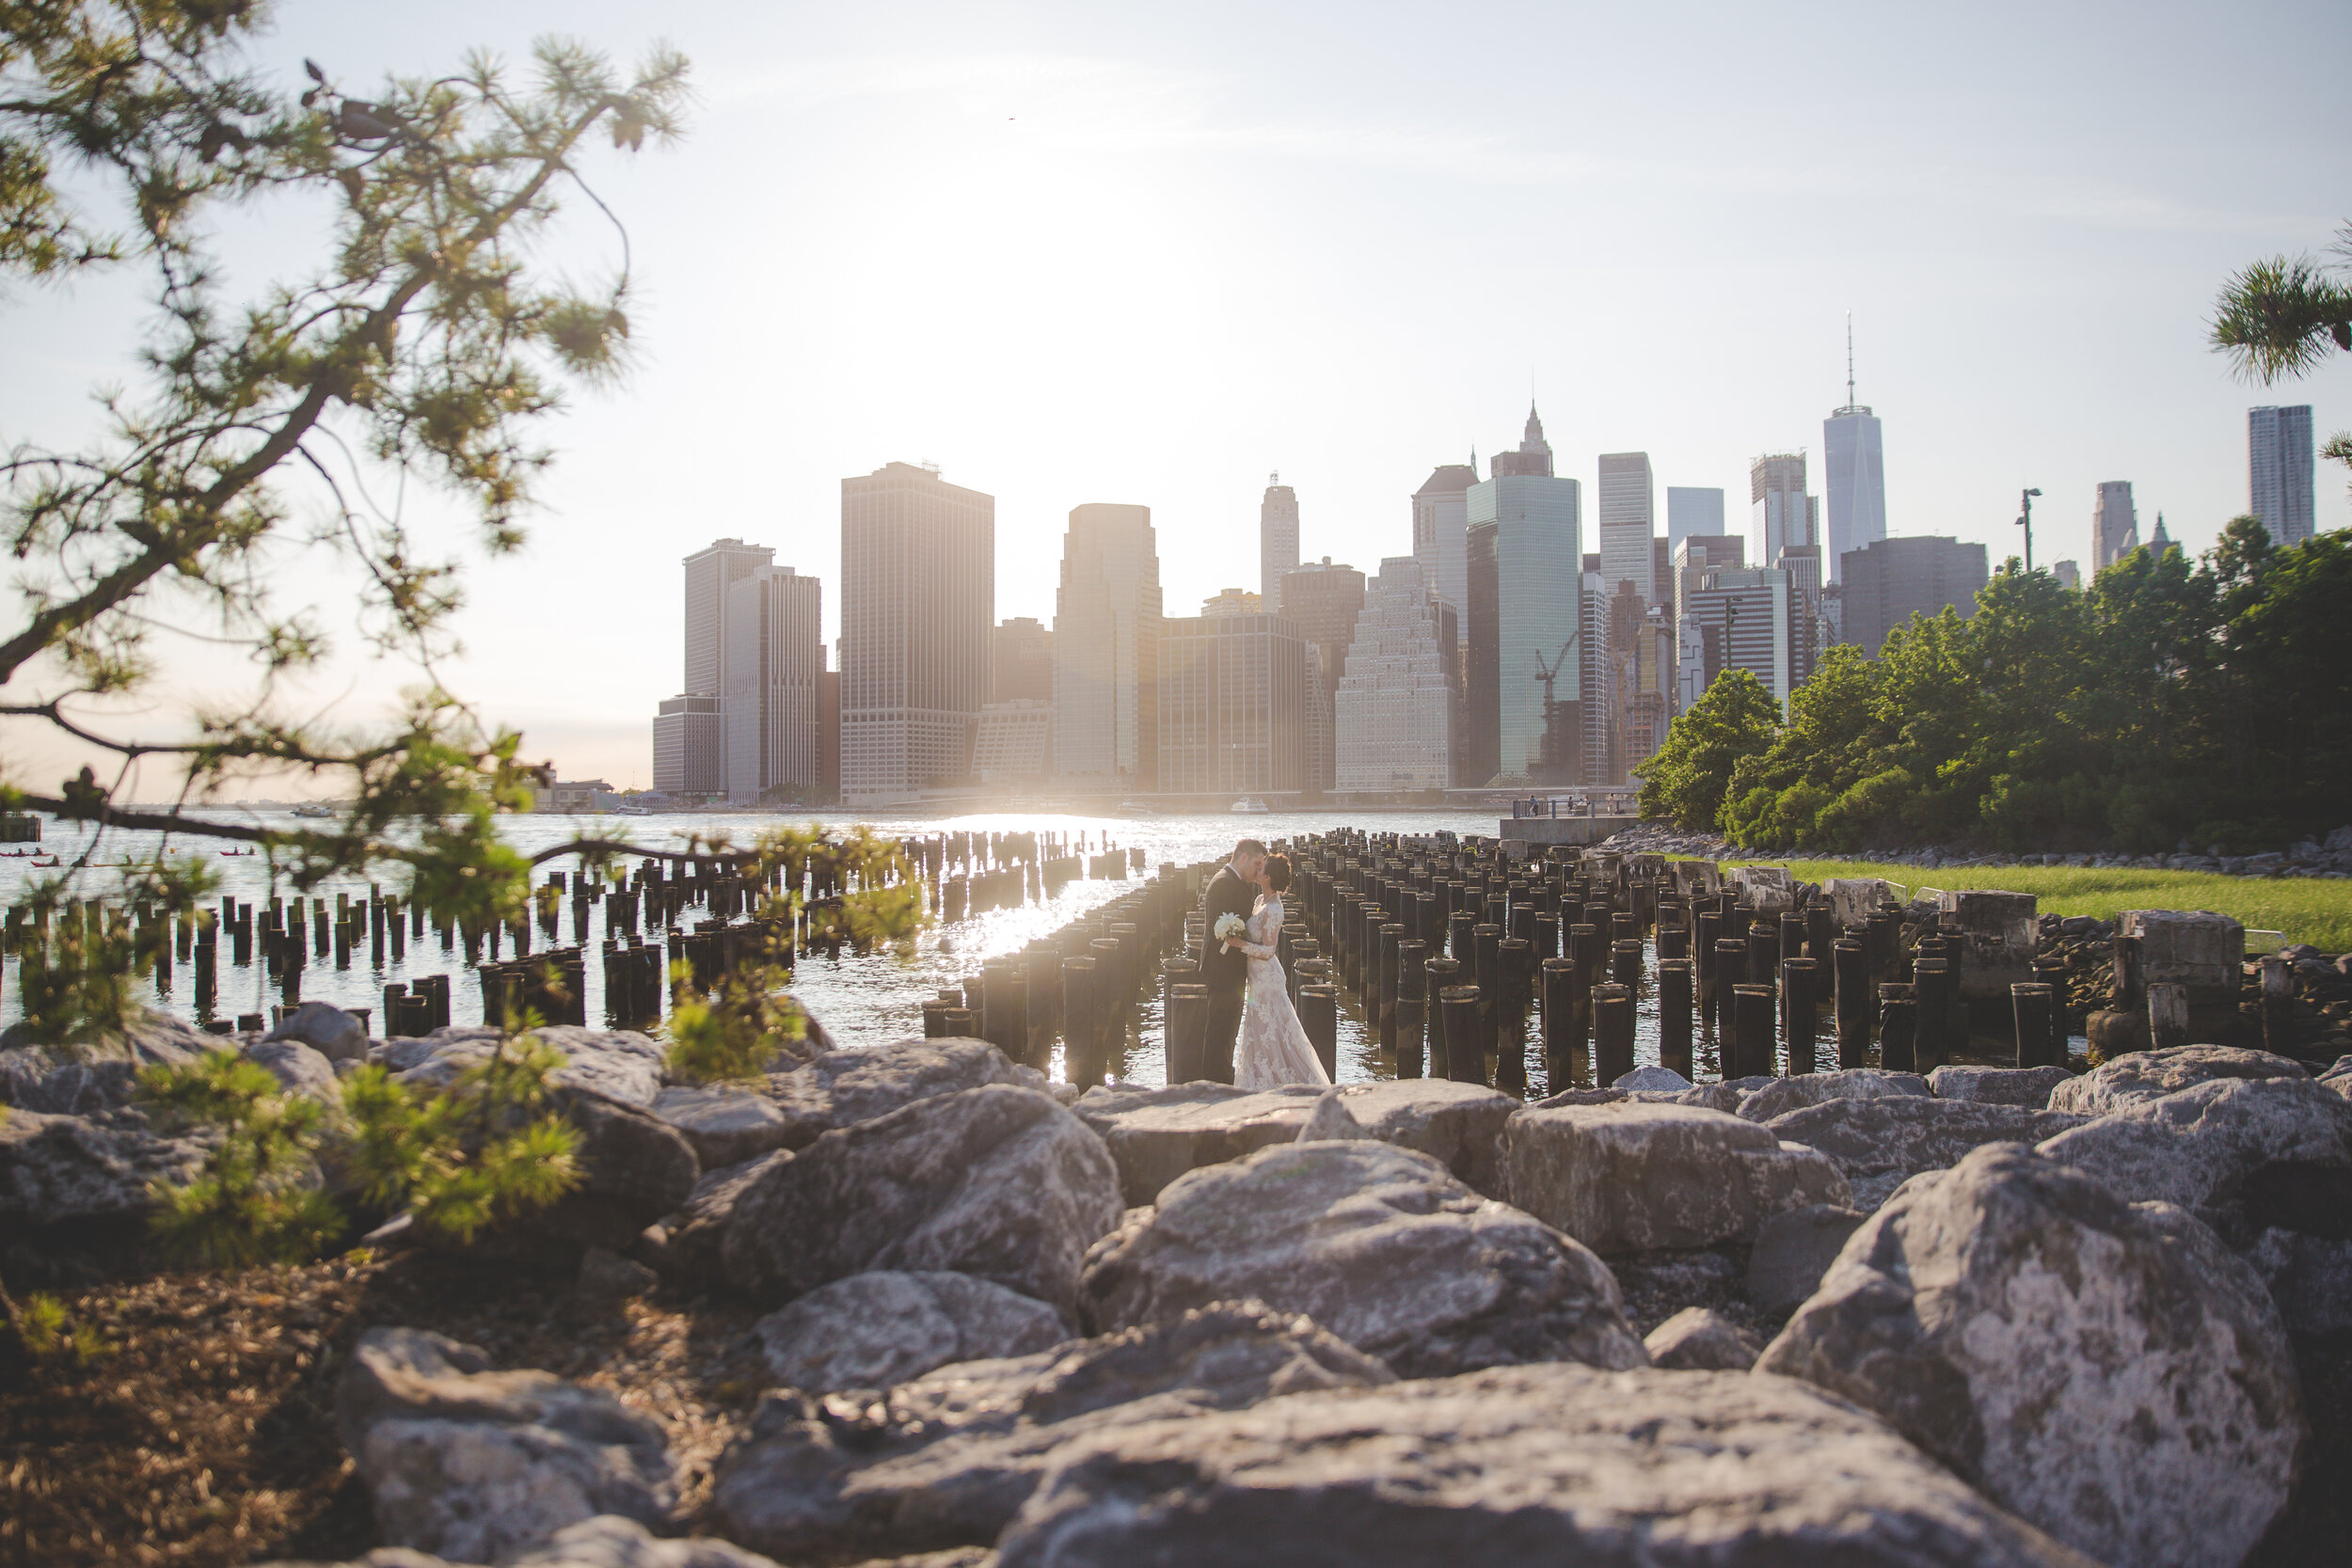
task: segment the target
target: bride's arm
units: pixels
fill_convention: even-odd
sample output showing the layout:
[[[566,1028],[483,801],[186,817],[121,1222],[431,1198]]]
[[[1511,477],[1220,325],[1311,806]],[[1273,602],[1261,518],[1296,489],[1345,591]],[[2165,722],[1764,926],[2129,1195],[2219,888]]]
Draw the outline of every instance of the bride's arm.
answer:
[[[1269,959],[1277,956],[1279,949],[1275,943],[1270,942],[1262,944],[1238,939],[1232,942],[1230,945],[1238,949],[1253,958]],[[1253,913],[1248,924],[1251,927],[1258,924],[1257,916]]]

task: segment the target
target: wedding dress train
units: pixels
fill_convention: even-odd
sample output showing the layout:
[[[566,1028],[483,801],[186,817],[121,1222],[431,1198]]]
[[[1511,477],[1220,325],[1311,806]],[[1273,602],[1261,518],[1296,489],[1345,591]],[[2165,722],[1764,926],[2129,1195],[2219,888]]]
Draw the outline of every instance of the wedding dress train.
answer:
[[[1290,999],[1276,943],[1282,924],[1283,907],[1280,897],[1270,895],[1261,897],[1248,922],[1245,940],[1235,944],[1248,956],[1248,989],[1234,1062],[1234,1083],[1242,1088],[1262,1089],[1295,1084],[1324,1085],[1331,1082],[1306,1034]]]

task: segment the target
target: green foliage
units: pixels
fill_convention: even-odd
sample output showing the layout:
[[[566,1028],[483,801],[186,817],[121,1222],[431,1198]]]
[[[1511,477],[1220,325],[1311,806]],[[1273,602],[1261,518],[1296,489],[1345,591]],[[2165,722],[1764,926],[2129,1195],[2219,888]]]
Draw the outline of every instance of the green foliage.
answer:
[[[671,1074],[697,1084],[749,1083],[769,1070],[783,1049],[805,1037],[807,1017],[786,992],[792,974],[788,968],[768,962],[739,971],[704,995],[685,994],[675,1003],[668,1026],[669,1045],[664,1061]],[[691,980],[691,970],[681,961],[672,978],[683,985]]]
[[[316,1255],[342,1227],[342,1216],[320,1186],[315,1155],[326,1108],[308,1097],[282,1091],[277,1078],[262,1067],[228,1053],[209,1053],[184,1067],[150,1067],[139,1075],[147,1102],[160,1124],[170,1129],[206,1128],[214,1139],[199,1172],[185,1183],[158,1182],[152,1230],[159,1247],[176,1261],[215,1268],[241,1267],[262,1261],[298,1261]]]
[[[1778,702],[1750,672],[1732,669],[1717,678],[1692,706],[1672,721],[1666,741],[1658,753],[1632,770],[1641,780],[1640,807],[1645,817],[1669,819],[1691,831],[1711,829],[1718,823],[1736,767],[1769,749],[1778,730],[1781,717]]]
[[[1968,619],[1950,610],[1895,629],[1875,659],[1845,645],[1829,649],[1814,677],[1792,695],[1788,721],[1758,746],[1726,736],[1710,690],[1644,768],[1644,812],[1722,830],[1736,844],[1852,851],[1871,844],[1977,841],[2010,850],[2109,846],[2138,854],[2172,849],[2185,836],[2197,850],[2267,847],[2342,824],[2352,761],[2352,537],[2338,532],[2281,549],[2254,518],[2238,518],[2199,565],[2179,550],[2137,549],[2074,594],[2044,573],[2004,569],[1980,593]]]
[[[2256,261],[2228,279],[2218,299],[2209,339],[2214,348],[2229,356],[2241,378],[2267,386],[2279,380],[2304,376],[2327,362],[2332,350],[2352,352],[2352,224],[2345,225],[2330,248],[2337,260],[2331,262],[2280,256]],[[2352,466],[2352,434],[2339,434],[2325,442],[2321,455]]]
[[[425,1226],[467,1243],[491,1224],[552,1202],[579,1183],[579,1133],[550,1108],[549,1075],[563,1065],[562,1054],[528,1035],[501,1041],[490,1059],[463,1069],[445,1090],[394,1084],[380,1066],[364,1067],[344,1082],[343,1104],[352,1125],[344,1163],[370,1201],[388,1209],[405,1208]]]
[[[23,1346],[36,1360],[68,1362],[77,1369],[86,1368],[111,1352],[112,1348],[95,1329],[74,1325],[61,1299],[46,1293],[35,1293],[25,1300],[18,1331]]]

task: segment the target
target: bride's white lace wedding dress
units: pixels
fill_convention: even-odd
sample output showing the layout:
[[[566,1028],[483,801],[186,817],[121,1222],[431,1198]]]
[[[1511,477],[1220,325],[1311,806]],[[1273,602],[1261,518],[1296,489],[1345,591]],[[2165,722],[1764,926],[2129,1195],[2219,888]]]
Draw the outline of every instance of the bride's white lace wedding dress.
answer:
[[[1331,1081],[1318,1058],[1290,1000],[1276,943],[1283,922],[1283,903],[1278,895],[1261,896],[1247,926],[1247,941],[1235,944],[1248,956],[1248,990],[1234,1061],[1234,1083],[1245,1089],[1265,1089],[1292,1084],[1328,1085]]]

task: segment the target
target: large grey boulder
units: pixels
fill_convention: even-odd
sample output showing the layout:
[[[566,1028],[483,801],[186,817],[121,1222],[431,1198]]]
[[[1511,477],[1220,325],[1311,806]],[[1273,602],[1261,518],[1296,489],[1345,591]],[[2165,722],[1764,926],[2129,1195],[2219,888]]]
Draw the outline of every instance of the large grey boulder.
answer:
[[[1761,1220],[1772,1212],[1814,1203],[1845,1203],[1846,1181],[1826,1159],[1740,1117],[1692,1105],[1629,1102],[1520,1110],[1509,1119],[1503,1135],[1513,1202],[1604,1256],[1665,1248],[1690,1248],[1751,1238]]]
[[[2054,1087],[2048,1101],[2049,1109],[2099,1117],[2131,1104],[2152,1101],[2215,1079],[2305,1079],[2307,1071],[2295,1060],[2258,1050],[2205,1044],[2194,1044],[2174,1048],[2136,1052],[2121,1055]]]
[[[492,1371],[483,1351],[438,1335],[407,1328],[377,1328],[361,1335],[338,1386],[336,1423],[372,1500],[378,1528],[387,1542],[465,1561],[486,1563],[540,1544],[561,1528],[607,1513],[654,1524],[677,1502],[675,1479],[660,1427],[607,1395],[536,1370]]]
[[[135,1014],[122,1027],[66,1047],[36,1045],[29,1025],[20,1022],[0,1032],[0,1104],[48,1115],[87,1116],[126,1106],[137,1096],[137,1072],[150,1066],[179,1066],[196,1060],[200,1053],[233,1044],[200,1033],[181,1021],[150,1011]]]
[[[1777,1136],[1811,1147],[1834,1161],[1851,1184],[1851,1207],[1874,1212],[1904,1180],[1923,1171],[1950,1167],[1973,1148],[1995,1141],[2038,1141],[2082,1124],[2079,1117],[2007,1105],[1911,1096],[1830,1101],[1775,1117],[1767,1127]]]
[[[1098,1136],[1044,1093],[998,1084],[916,1101],[886,1115],[826,1132],[787,1160],[769,1164],[734,1196],[720,1252],[727,1279],[739,1290],[781,1303],[844,1276],[878,1269],[956,1272],[983,1277],[1070,1313],[1085,1249],[1117,1224],[1121,1213],[1115,1166]]]
[[[997,1047],[978,1039],[907,1037],[870,1047],[826,1051],[805,1065],[766,1076],[766,1093],[775,1102],[786,1128],[781,1142],[771,1147],[798,1149],[806,1147],[825,1132],[882,1117],[917,1101],[993,1085],[1009,1085],[1046,1093],[1050,1086],[1044,1074],[1010,1061]]]
[[[364,1059],[369,1048],[368,1035],[357,1017],[324,1001],[305,1001],[283,1015],[264,1037],[266,1041],[292,1041],[313,1049],[329,1062]]]
[[[310,1045],[294,1039],[265,1039],[246,1047],[241,1054],[272,1073],[284,1092],[302,1095],[329,1105],[341,1105],[340,1083],[333,1064],[327,1056]]]
[[[20,1050],[39,1050],[57,1061],[77,1060],[128,1059],[139,1065],[180,1065],[194,1060],[199,1053],[218,1047],[219,1041],[177,1017],[140,1007],[116,1025],[107,1026],[62,1047],[40,1045],[31,1025],[23,1020],[0,1031],[0,1054]]]
[[[1811,1296],[1850,1239],[1868,1216],[1857,1210],[1819,1204],[1771,1216],[1759,1227],[1749,1259],[1745,1290],[1750,1302],[1757,1310],[1770,1316],[1788,1312]]]
[[[1054,1307],[987,1281],[956,1273],[877,1271],[850,1276],[815,1290],[755,1325],[770,1371],[784,1386],[817,1395],[852,1388],[885,1388],[953,1363],[1024,1355],[1049,1349],[1072,1337],[1067,1323]]]
[[[700,1176],[700,1164],[684,1136],[646,1110],[587,1088],[560,1084],[551,1097],[553,1106],[579,1133],[580,1184],[549,1207],[534,1212],[504,1228],[509,1237],[544,1235],[586,1245],[625,1249],[649,1226],[687,1203]]]
[[[793,1158],[789,1151],[780,1150],[735,1164],[703,1172],[682,1206],[643,1233],[640,1244],[644,1258],[661,1275],[679,1283],[702,1289],[723,1288],[726,1282],[723,1259],[724,1240],[736,1201],[764,1172]]]
[[[1001,1568],[1131,1568],[1135,1564],[1216,1563],[1221,1568],[1295,1568],[1300,1564],[1597,1564],[1623,1568],[1777,1568],[1808,1561],[1851,1567],[2090,1568],[2089,1560],[1988,1502],[1873,1418],[1792,1381],[1735,1372],[1628,1370],[1542,1364],[1374,1388],[1295,1395],[1191,1420],[1127,1421],[1064,1448],[1051,1475],[997,1543]]]
[[[715,1169],[738,1164],[785,1147],[796,1124],[766,1095],[738,1085],[676,1086],[660,1089],[650,1108],[656,1117],[677,1130],[693,1148],[703,1168]]]
[[[1706,1307],[1692,1307],[1676,1313],[1645,1337],[1645,1346],[1653,1366],[1675,1370],[1749,1370],[1756,1360],[1761,1347],[1743,1328],[1724,1314]]]
[[[71,1259],[89,1254],[139,1251],[153,1204],[150,1184],[158,1181],[185,1182],[199,1170],[212,1136],[202,1132],[170,1138],[150,1131],[137,1112],[114,1112],[89,1118],[11,1110],[0,1115],[0,1252],[30,1277],[67,1277],[58,1272]]]
[[[1659,1066],[1651,1065],[1638,1067],[1619,1076],[1608,1086],[1623,1092],[1645,1091],[1677,1093],[1688,1090],[1694,1085],[1679,1072]]]
[[[1854,1069],[1801,1074],[1774,1079],[1742,1098],[1736,1113],[1745,1119],[1761,1123],[1792,1111],[1836,1100],[1861,1100],[1898,1096],[1923,1097],[1932,1093],[1927,1080],[1918,1074],[1872,1069]]]
[[[663,1049],[636,1031],[599,1031],[573,1025],[547,1025],[532,1031],[533,1037],[564,1056],[564,1065],[549,1076],[554,1084],[589,1090],[636,1107],[651,1108],[662,1085]],[[388,1068],[397,1082],[433,1087],[446,1086],[465,1069],[490,1059],[505,1037],[497,1027],[453,1024],[422,1037],[393,1037],[370,1046],[366,1059]]]
[[[1103,1137],[1120,1171],[1122,1199],[1131,1207],[1151,1204],[1168,1182],[1191,1170],[1227,1162],[1277,1144],[1295,1141],[1325,1090],[1305,1085],[1255,1092],[1205,1081],[1160,1087],[1107,1086],[1089,1090],[1072,1108]],[[1371,1137],[1431,1154],[1462,1181],[1489,1196],[1502,1196],[1498,1146],[1501,1128],[1520,1101],[1484,1085],[1445,1080],[1414,1079],[1344,1085],[1337,1088],[1341,1106]]]
[[[1764,1353],[1757,1370],[1806,1379],[1877,1414],[2003,1505],[2103,1562],[2235,1566],[2286,1504],[2305,1428],[2292,1348],[2261,1280],[2196,1219],[2170,1205],[2129,1205],[2090,1176],[2013,1144],[1973,1150],[1951,1170],[1917,1177],[1854,1236],[1818,1291]]]
[[[1285,1145],[1190,1173],[1167,1186],[1155,1210],[1138,1211],[1089,1254],[1080,1289],[1081,1322],[1097,1333],[1167,1321],[1218,1300],[1257,1298],[1282,1311],[1299,1312],[1409,1378],[1525,1361],[1565,1359],[1615,1367],[1642,1364],[1644,1353],[1624,1320],[1615,1280],[1592,1252],[1527,1214],[1478,1196],[1431,1156],[1373,1139]]]
[[[2033,1109],[2050,1108],[2050,1097],[2058,1085],[2071,1082],[2074,1076],[2066,1067],[2050,1066],[2024,1069],[1949,1064],[1937,1067],[1927,1077],[1933,1095],[1945,1100],[2021,1106]]]
[[[1062,1445],[1123,1421],[1190,1418],[1298,1391],[1379,1385],[1394,1381],[1391,1370],[1304,1319],[1252,1302],[1225,1302],[1159,1323],[1068,1344],[1041,1354],[950,1366],[877,1395],[819,1401],[771,1394],[718,1468],[711,1507],[726,1535],[790,1561],[845,1560],[992,1544],[1031,1493]]]
[[[771,1559],[712,1537],[668,1539],[658,1537],[633,1518],[605,1513],[560,1528],[543,1544],[506,1560],[502,1568],[781,1568]],[[261,1568],[468,1568],[437,1556],[402,1547],[385,1547],[344,1564],[278,1562],[264,1564]],[[968,1568],[963,1564],[939,1564],[936,1568]]]

